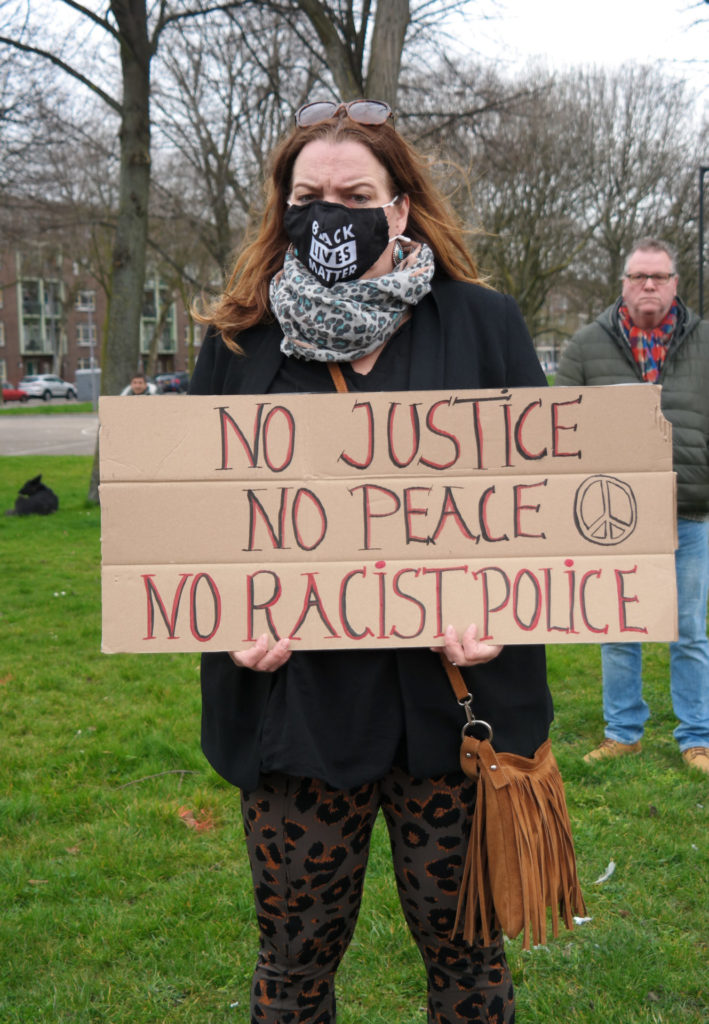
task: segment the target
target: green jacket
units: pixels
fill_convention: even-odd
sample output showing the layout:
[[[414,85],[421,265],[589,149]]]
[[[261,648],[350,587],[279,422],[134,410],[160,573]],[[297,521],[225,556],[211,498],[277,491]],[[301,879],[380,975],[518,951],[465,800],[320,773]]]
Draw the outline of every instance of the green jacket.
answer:
[[[709,321],[702,320],[678,299],[678,323],[657,383],[662,386],[661,409],[673,427],[673,462],[678,484],[678,515],[702,520],[709,517]],[[584,385],[595,386],[642,382],[641,373],[619,324],[620,299],[609,307],[593,322],[576,333],[563,352],[555,380],[556,385],[575,386]],[[638,436],[637,443],[642,446],[642,436]]]

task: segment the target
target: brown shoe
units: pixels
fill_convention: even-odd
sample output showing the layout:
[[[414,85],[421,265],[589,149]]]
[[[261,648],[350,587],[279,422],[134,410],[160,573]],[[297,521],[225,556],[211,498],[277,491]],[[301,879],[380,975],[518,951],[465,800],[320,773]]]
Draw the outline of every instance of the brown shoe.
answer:
[[[610,738],[605,738],[598,746],[583,757],[584,762],[591,764],[600,760],[620,757],[626,755],[639,753],[641,749],[641,741],[630,744],[625,744]],[[694,748],[702,750],[705,748]]]
[[[686,764],[691,768],[704,772],[705,774],[709,774],[709,748],[700,746],[689,748],[683,751],[681,755]]]

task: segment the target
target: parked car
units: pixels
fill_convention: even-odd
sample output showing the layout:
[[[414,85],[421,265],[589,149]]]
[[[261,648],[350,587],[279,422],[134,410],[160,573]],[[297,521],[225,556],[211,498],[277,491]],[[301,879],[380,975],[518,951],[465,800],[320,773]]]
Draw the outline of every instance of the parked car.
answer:
[[[20,382],[18,387],[26,392],[29,397],[36,398],[42,398],[45,402],[54,397],[66,398],[67,400],[76,399],[76,390],[74,385],[65,381],[53,374],[31,374],[25,376]]]
[[[4,402],[15,401],[26,402],[29,396],[25,390],[13,387],[9,382],[2,382],[2,401]]]
[[[190,378],[190,374],[184,371],[178,371],[171,373],[165,373],[156,375],[155,380],[159,393],[186,393],[188,389]]]

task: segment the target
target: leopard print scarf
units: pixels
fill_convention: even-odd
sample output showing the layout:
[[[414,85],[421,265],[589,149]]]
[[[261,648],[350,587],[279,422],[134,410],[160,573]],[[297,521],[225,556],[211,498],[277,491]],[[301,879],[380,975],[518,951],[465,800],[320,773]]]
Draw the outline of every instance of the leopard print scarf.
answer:
[[[408,244],[409,252],[403,261],[392,271],[379,277],[340,282],[331,287],[323,286],[290,251],[286,253],[283,270],[272,279],[270,286],[271,305],[284,334],[280,349],[284,354],[309,360],[351,362],[375,350],[388,341],[403,319],[409,307],[415,305],[430,291],[434,268],[434,256],[428,244]]]

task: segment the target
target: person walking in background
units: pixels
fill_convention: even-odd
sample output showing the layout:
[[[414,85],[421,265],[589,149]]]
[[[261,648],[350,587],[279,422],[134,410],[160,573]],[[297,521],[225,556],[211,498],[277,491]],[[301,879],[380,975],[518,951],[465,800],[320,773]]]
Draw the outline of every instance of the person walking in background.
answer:
[[[680,724],[673,732],[686,765],[709,774],[709,644],[706,627],[709,574],[709,324],[686,306],[677,294],[678,277],[675,251],[663,241],[646,236],[634,244],[625,262],[621,296],[594,321],[575,334],[562,355],[554,384],[561,386],[628,384],[642,382],[662,385],[661,409],[673,428],[673,466],[677,474],[678,546],[675,554],[678,606],[679,640],[670,644],[670,684],[673,707]],[[642,693],[642,645],[638,643],[610,643],[601,645],[605,739],[583,758],[588,763],[640,752],[644,726],[651,713]]]

